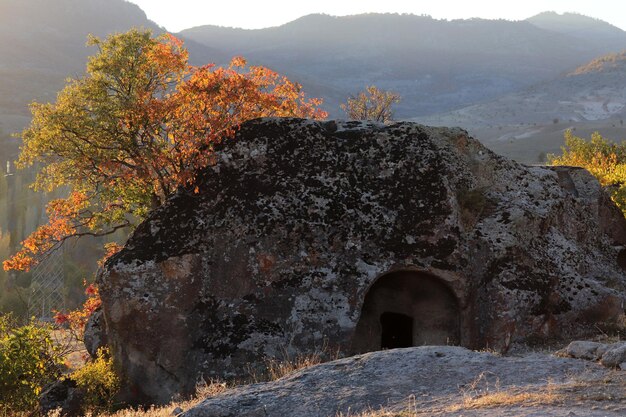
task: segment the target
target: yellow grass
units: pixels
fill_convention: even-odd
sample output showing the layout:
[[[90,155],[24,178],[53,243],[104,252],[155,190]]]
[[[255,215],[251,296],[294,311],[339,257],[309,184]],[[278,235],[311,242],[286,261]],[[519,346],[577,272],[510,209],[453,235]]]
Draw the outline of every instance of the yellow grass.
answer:
[[[563,399],[556,392],[555,385],[548,380],[548,384],[539,391],[535,392],[520,388],[501,389],[499,379],[496,378],[495,382],[489,381],[490,373],[483,372],[463,390],[463,400],[460,404],[456,404],[448,407],[447,411],[456,411],[464,409],[471,409],[520,405],[527,406],[531,406],[545,404],[553,404]]]
[[[533,406],[559,403],[562,397],[555,393],[549,384],[545,392],[528,392],[521,389],[501,390],[475,396],[465,396],[461,403],[450,406],[438,411],[443,411],[447,413],[469,409],[490,408],[512,406]],[[394,411],[383,408],[376,410],[369,410],[359,413],[339,413],[334,417],[413,417],[418,415],[418,411],[414,399],[409,398],[409,406],[400,411]]]
[[[282,358],[266,358],[264,362],[265,368],[263,372],[259,373],[252,369],[248,369],[249,379],[244,383],[253,383],[273,381],[281,378],[299,370],[326,362],[335,360],[339,358],[339,351],[331,349],[326,343],[314,352],[309,354],[299,354],[294,357],[285,351],[282,354]]]
[[[473,398],[465,398],[461,404],[448,408],[449,411],[457,411],[463,409],[471,409],[510,406],[518,405],[527,406],[532,406],[550,404],[554,404],[561,401],[561,396],[555,393],[551,388],[544,392],[524,392],[520,390],[508,390],[490,393]]]
[[[358,414],[354,414],[350,413],[346,414],[340,413],[335,416],[337,417],[410,417],[415,416],[415,413],[408,411],[401,411],[399,412],[386,410],[383,408],[379,410],[369,410]]]
[[[171,417],[188,410],[207,398],[213,396],[217,395],[229,389],[228,385],[224,382],[216,381],[205,382],[203,381],[196,386],[196,395],[192,399],[184,401],[174,401],[168,405],[160,406],[155,406],[145,409],[125,409],[110,413],[106,412],[96,414],[100,417]],[[57,411],[49,413],[47,417],[60,417],[60,413]],[[94,417],[97,415],[92,413],[87,413],[85,417]],[[174,413],[178,408],[178,413]]]
[[[207,398],[218,395],[225,392],[234,387],[234,386],[221,381],[213,381],[205,382],[203,381],[196,385],[196,392],[193,398],[185,401],[176,401],[164,406],[155,406],[145,409],[124,409],[116,412],[108,413],[99,413],[98,416],[103,417],[171,417],[175,415],[174,411],[178,409],[180,413],[188,410]],[[254,381],[266,380],[275,380],[301,369],[318,364],[323,362],[324,357],[320,352],[308,355],[299,355],[293,359],[286,358],[282,360],[272,359],[265,360],[266,371],[261,379],[254,375],[251,376]],[[59,412],[53,412],[46,417],[59,417]],[[95,415],[87,413],[86,417],[95,417]]]
[[[282,360],[272,359],[266,360],[267,371],[269,380],[276,380],[288,375],[298,370],[310,367],[322,363],[324,358],[319,354],[311,354],[309,355],[299,355],[293,359]]]

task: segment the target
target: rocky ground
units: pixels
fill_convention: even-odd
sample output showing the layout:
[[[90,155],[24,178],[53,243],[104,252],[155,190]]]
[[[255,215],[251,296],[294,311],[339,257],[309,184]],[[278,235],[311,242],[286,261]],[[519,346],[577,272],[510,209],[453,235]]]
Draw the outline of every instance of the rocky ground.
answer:
[[[239,387],[207,399],[185,413],[184,417],[209,417],[298,416],[302,417],[339,416],[455,416],[459,417],[498,416],[626,416],[626,372],[617,368],[608,368],[591,360],[561,357],[545,353],[527,352],[505,357],[489,352],[474,352],[461,347],[443,346],[420,347],[374,352],[338,360],[304,369],[276,381]],[[560,356],[567,355],[568,351],[561,351]]]

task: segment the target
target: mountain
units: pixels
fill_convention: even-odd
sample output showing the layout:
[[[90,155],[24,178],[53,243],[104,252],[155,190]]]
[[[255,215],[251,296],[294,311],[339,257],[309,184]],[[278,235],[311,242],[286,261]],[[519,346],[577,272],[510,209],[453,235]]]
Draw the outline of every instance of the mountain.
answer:
[[[624,115],[626,102],[626,50],[625,52],[608,54],[593,60],[553,79],[541,82],[515,93],[509,94],[491,101],[480,103],[444,114],[420,118],[433,124],[459,124],[465,126],[476,126],[505,125],[523,122],[540,124],[552,122],[557,119],[570,122],[602,120]]]
[[[0,115],[0,128],[5,132],[12,132],[21,129],[28,121],[30,115],[26,105],[34,99],[46,101],[54,100],[55,94],[63,85],[66,77],[81,74],[84,70],[86,57],[95,51],[85,47],[87,34],[92,33],[98,36],[104,36],[109,33],[126,30],[134,26],[141,26],[155,30],[159,30],[158,26],[147,19],[144,13],[135,5],[119,0],[110,1],[94,0],[1,0],[0,5],[0,35],[3,40],[0,44]]]
[[[626,136],[624,121],[626,117],[626,51],[601,56],[557,77],[531,86],[518,92],[449,112],[412,119],[426,124],[446,126],[459,125],[468,129],[497,152],[529,162],[535,162],[539,153],[558,152],[563,142],[563,132],[567,129],[575,130],[578,135],[587,136],[597,130],[608,137],[619,141]]]
[[[88,55],[94,54],[96,50],[85,46],[88,34],[104,37],[109,34],[126,31],[133,27],[143,27],[158,33],[165,31],[149,19],[137,5],[121,0],[0,0],[0,104],[0,135],[20,130],[31,120],[27,105],[33,100],[52,101],[68,76],[76,77],[83,73]],[[223,57],[218,52],[189,40],[186,44],[193,60],[199,63],[211,56]]]
[[[541,13],[527,19],[526,21],[540,28],[590,42],[595,43],[601,43],[606,46],[618,50],[625,48],[624,41],[624,32],[619,28],[604,21],[579,14],[573,13],[566,13],[560,14],[550,11]]]
[[[578,15],[547,12],[519,22],[477,19],[445,21],[425,16],[389,14],[367,14],[342,17],[314,14],[277,27],[255,30],[205,26],[188,29],[179,34],[189,49],[192,62],[199,65],[209,62],[226,63],[233,55],[243,55],[253,63],[268,66],[303,84],[308,95],[324,97],[326,109],[335,117],[344,117],[338,105],[369,84],[399,92],[404,99],[397,107],[397,117],[404,118],[442,113],[502,96],[554,77],[595,57],[616,50],[616,45],[626,45],[626,33],[604,22]],[[0,5],[0,33],[4,40],[0,47],[0,135],[21,130],[29,121],[28,103],[33,100],[52,101],[67,76],[79,76],[84,70],[86,57],[96,51],[84,46],[87,34],[93,33],[99,36],[141,25],[157,32],[163,31],[157,24],[148,20],[140,7],[122,0],[1,0]]]
[[[506,94],[555,76],[596,56],[615,51],[617,43],[626,47],[626,33],[603,22],[593,20],[583,38],[560,29],[557,24],[540,17],[518,22],[478,19],[446,21],[424,16],[389,14],[368,14],[340,17],[316,14],[306,16],[281,26],[256,30],[249,30],[211,26],[196,27],[180,32],[185,37],[223,51],[228,55],[243,55],[253,62],[271,67],[301,82],[309,94],[322,96],[332,116],[342,116],[338,106],[348,96],[371,84],[399,92],[404,99],[397,108],[397,116],[402,118],[443,112]],[[610,44],[604,42],[610,34]],[[553,21],[560,22],[557,14]]]

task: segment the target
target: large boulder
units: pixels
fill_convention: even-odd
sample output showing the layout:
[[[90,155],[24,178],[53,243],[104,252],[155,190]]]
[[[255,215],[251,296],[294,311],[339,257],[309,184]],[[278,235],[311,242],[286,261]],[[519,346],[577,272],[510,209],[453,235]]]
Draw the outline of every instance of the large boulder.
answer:
[[[245,123],[235,138],[216,147],[212,165],[199,173],[196,184],[180,190],[138,227],[124,248],[98,274],[108,343],[126,381],[125,391],[134,401],[165,402],[174,394],[192,392],[198,376],[227,378],[245,376],[250,368],[262,366],[264,358],[316,351],[324,344],[345,354],[416,345],[449,344],[505,350],[513,343],[586,335],[599,322],[615,320],[624,313],[626,275],[617,261],[626,237],[625,219],[590,173],[578,168],[527,167],[494,154],[461,129],[433,128],[411,123],[384,125],[355,122],[318,122],[296,119],[263,119]]]

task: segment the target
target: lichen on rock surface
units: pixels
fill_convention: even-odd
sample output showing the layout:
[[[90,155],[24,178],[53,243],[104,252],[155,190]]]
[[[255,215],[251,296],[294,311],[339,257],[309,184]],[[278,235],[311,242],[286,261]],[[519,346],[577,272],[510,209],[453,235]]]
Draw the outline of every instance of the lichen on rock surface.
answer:
[[[582,335],[597,322],[615,320],[624,310],[626,275],[616,260],[626,237],[625,220],[590,173],[577,168],[527,167],[492,153],[461,129],[433,128],[407,122],[385,125],[360,122],[319,122],[297,119],[260,119],[245,123],[235,138],[216,146],[214,163],[199,174],[197,183],[176,193],[139,226],[122,251],[109,260],[98,276],[108,341],[127,381],[127,391],[135,401],[165,402],[174,394],[191,392],[198,376],[227,378],[245,375],[249,367],[261,366],[265,357],[311,352],[326,344],[346,355],[381,348],[381,344],[446,343],[506,350],[512,342]],[[388,313],[402,326],[379,321]]]

